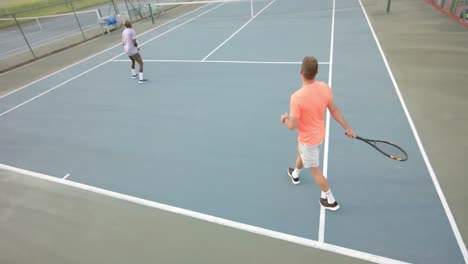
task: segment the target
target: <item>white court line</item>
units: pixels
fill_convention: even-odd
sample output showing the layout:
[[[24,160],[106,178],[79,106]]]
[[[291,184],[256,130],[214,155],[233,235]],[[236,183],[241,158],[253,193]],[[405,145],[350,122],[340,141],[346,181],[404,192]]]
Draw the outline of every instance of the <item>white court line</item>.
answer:
[[[52,182],[109,197],[124,201],[157,209],[178,214],[213,223],[273,238],[294,243],[351,257],[377,263],[388,264],[402,264],[407,263],[400,261],[359,251],[334,245],[323,243],[308,239],[258,227],[229,220],[205,214],[152,201],[139,198],[84,184],[47,175],[18,168],[3,164],[0,164],[0,169],[17,173],[27,176],[36,178]]]
[[[221,4],[216,6],[184,22],[152,38],[142,43],[140,46],[142,46],[174,30],[196,19],[218,8],[224,5],[224,3]],[[117,57],[115,57],[108,61],[111,61],[113,60]],[[197,10],[203,7],[203,6],[197,9]],[[121,55],[125,54],[123,53],[119,54]],[[128,59],[127,62],[129,61]]]
[[[146,62],[173,62],[190,63],[199,63],[202,61],[198,60],[165,60],[163,59],[159,60],[143,59],[145,63]],[[112,60],[112,62],[129,62],[129,59],[118,59],[120,60],[115,59],[117,60]]]
[[[436,176],[435,172],[432,167],[423,145],[416,128],[408,110],[397,83],[392,72],[382,48],[373,28],[369,18],[361,0],[359,2],[375,41],[377,45],[395,89],[410,126],[424,160],[427,167],[436,190],[444,209],[447,216],[457,242],[466,263],[468,263],[468,252],[464,242],[453,215],[450,209],[447,201],[444,195],[441,187]]]
[[[83,75],[103,65],[109,62],[110,60],[103,62],[73,77],[53,87],[33,97],[13,107],[1,113],[0,112],[0,117],[34,100],[56,89],[73,80],[78,78]],[[121,55],[122,54],[120,54],[112,58],[115,58]]]
[[[254,16],[250,19],[240,28],[229,37],[217,47],[206,56],[201,60],[204,61],[221,47],[228,41],[232,38],[238,33],[251,22],[260,14],[272,4],[277,0],[274,0],[272,1],[262,9]]]
[[[81,14],[88,13],[94,13],[98,14],[98,10],[96,9],[89,9],[91,10],[80,11],[65,13],[53,15],[40,16],[34,17],[18,17],[15,19],[19,20],[25,20],[30,19],[28,20],[39,19],[44,19],[57,17],[61,17],[69,15]],[[14,18],[3,18],[5,19],[0,19],[0,21],[9,21],[14,20]]]
[[[121,53],[117,55],[108,60],[93,67],[57,85],[39,94],[20,104],[19,104],[12,108],[2,113],[0,113],[0,117],[26,104],[52,91],[77,78],[103,65],[124,54],[125,53]],[[166,31],[147,41],[142,43],[141,46],[170,32],[184,25],[205,14],[223,5],[224,4],[221,4],[202,13],[176,26]]]
[[[204,1],[200,1],[182,2],[176,2],[160,3],[156,3],[153,5],[160,6],[171,6],[183,4],[183,5],[194,4],[204,4],[221,3],[240,2],[248,2],[245,0],[220,0],[222,1],[214,0],[216,1],[202,0]]]
[[[335,0],[333,0],[332,6],[332,14],[331,33],[330,48],[329,71],[329,78],[328,83],[331,88],[332,86],[332,81],[333,59],[334,37],[335,13]],[[326,132],[324,146],[324,150],[323,173],[327,179],[328,167],[329,140],[330,117],[330,114],[327,108],[326,119]],[[320,208],[319,228],[318,233],[318,241],[323,243],[325,235],[325,220],[326,210],[321,205]],[[325,195],[322,191],[321,196],[323,198],[325,198]]]
[[[285,64],[300,65],[303,63],[301,62],[289,62],[267,61],[233,61],[211,60],[207,60],[203,61],[199,60],[168,60],[162,59],[160,60],[144,59],[144,62],[165,62],[186,63],[225,63],[230,64],[228,63],[239,64]],[[129,62],[129,60],[127,59],[124,59],[120,60],[112,60],[112,62]],[[330,62],[319,62],[319,64],[327,65]]]
[[[88,60],[108,51],[114,48],[122,46],[120,42],[119,44],[115,45],[104,50],[94,54],[84,59],[79,61],[59,70],[38,79],[28,84],[14,90],[1,96],[0,95],[0,99],[1,99],[12,94],[17,92],[38,82],[47,78],[63,71],[76,65]],[[201,9],[206,6],[202,6],[181,16],[177,17],[162,24],[152,29],[145,31],[137,36],[141,36],[151,32],[158,29],[179,19],[189,15]],[[1,76],[10,72],[10,71],[0,74],[0,76]],[[15,69],[16,70],[23,67],[28,66],[26,65]]]
[[[215,63],[228,63],[251,64],[292,64],[294,65],[299,64],[299,65],[303,63],[301,62],[288,62],[270,61],[231,61],[213,60],[206,60],[202,62]],[[328,64],[328,62],[321,62],[321,64]]]
[[[56,35],[50,38],[46,39],[39,40],[35,42],[30,42],[31,46],[35,49],[45,46],[58,40],[69,36],[76,35],[80,35],[81,33],[82,32],[78,29],[75,31],[70,31]],[[7,59],[13,56],[18,54],[27,52],[29,53],[30,51],[27,45],[25,45],[16,48],[4,51],[0,53],[0,57]],[[98,28],[98,26],[94,25],[88,25],[81,28],[85,31],[86,31],[93,28]],[[3,55],[9,53],[9,55],[4,57]],[[15,51],[20,50],[17,52]]]
[[[70,173],[69,173],[65,175],[62,179],[66,180],[70,175]]]

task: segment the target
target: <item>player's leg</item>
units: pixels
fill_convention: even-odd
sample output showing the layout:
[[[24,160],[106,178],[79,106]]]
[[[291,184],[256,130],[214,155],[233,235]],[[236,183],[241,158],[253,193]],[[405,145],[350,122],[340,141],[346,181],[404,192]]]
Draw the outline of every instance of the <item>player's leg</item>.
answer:
[[[296,161],[296,170],[300,171],[300,170],[304,167],[303,162],[298,148],[298,155]]]
[[[139,66],[139,83],[143,83],[147,81],[147,80],[143,78],[143,61],[141,56],[138,52],[137,55],[135,59],[138,62]]]
[[[293,183],[294,184],[299,184],[300,182],[299,175],[302,168],[304,167],[303,164],[299,147],[298,148],[298,155],[296,160],[296,164],[294,169],[290,167],[289,167],[287,172]]]
[[[315,180],[321,191],[325,193],[330,190],[329,185],[327,180],[323,174],[320,168],[321,167],[311,167],[310,170],[313,175]]]
[[[334,197],[331,191],[327,180],[323,174],[320,168],[320,148],[321,144],[311,146],[311,145],[300,144],[299,147],[304,167],[305,168],[309,168],[317,184],[324,194],[326,198],[320,198],[320,204],[327,209],[335,211],[340,208]]]
[[[320,204],[327,209],[334,211],[340,208],[334,197],[329,186],[328,180],[326,179],[321,170],[319,166],[314,166],[316,167],[310,167],[310,170],[313,175],[316,182],[319,187],[325,195],[325,198],[320,198]]]
[[[136,77],[138,77],[137,73],[135,69],[135,61],[130,55],[129,59],[131,60],[131,67],[132,75],[132,79],[136,79]]]
[[[137,63],[138,61],[139,67],[139,73],[143,73],[143,61],[141,56],[140,56],[136,58]]]

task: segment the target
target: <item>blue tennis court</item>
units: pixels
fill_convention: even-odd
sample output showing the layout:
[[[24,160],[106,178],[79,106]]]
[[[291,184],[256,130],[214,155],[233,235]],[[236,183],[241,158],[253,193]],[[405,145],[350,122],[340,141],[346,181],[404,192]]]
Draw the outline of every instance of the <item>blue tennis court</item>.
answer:
[[[145,33],[137,32],[145,67],[145,77],[150,81],[142,85],[130,78],[130,62],[119,45],[41,79],[0,98],[0,164],[65,179],[58,181],[76,183],[151,202],[181,213],[248,231],[379,263],[465,263],[468,257],[465,246],[430,163],[366,15],[359,0],[312,1],[308,0],[254,1],[253,17],[250,12],[251,2],[247,1],[208,4]],[[332,85],[335,100],[353,129],[362,136],[391,140],[404,147],[410,158],[405,162],[392,161],[360,142],[348,139],[339,125],[331,119],[326,139],[322,147],[322,167],[342,208],[336,212],[326,212],[319,206],[320,191],[309,172],[303,172],[300,185],[293,185],[286,173],[287,166],[295,166],[297,133],[289,131],[279,124],[279,115],[289,110],[289,96],[301,86],[300,65],[305,55],[314,55],[319,61],[319,79]]]

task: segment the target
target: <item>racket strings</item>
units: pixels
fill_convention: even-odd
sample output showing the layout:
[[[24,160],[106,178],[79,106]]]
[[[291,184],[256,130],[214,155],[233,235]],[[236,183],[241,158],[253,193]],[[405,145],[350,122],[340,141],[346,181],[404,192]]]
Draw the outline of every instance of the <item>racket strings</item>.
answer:
[[[380,150],[388,155],[389,155],[397,159],[406,159],[407,157],[406,153],[401,149],[389,143],[385,142],[375,142],[375,146]]]

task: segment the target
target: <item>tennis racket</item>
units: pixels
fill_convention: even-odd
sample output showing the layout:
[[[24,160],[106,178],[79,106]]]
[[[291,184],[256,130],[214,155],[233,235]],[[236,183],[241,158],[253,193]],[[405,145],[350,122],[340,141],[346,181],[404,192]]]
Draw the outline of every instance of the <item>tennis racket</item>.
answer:
[[[394,160],[399,161],[405,161],[409,158],[408,157],[407,153],[400,147],[390,142],[381,140],[375,140],[364,138],[356,135],[356,139],[360,140],[368,144],[384,155]]]

